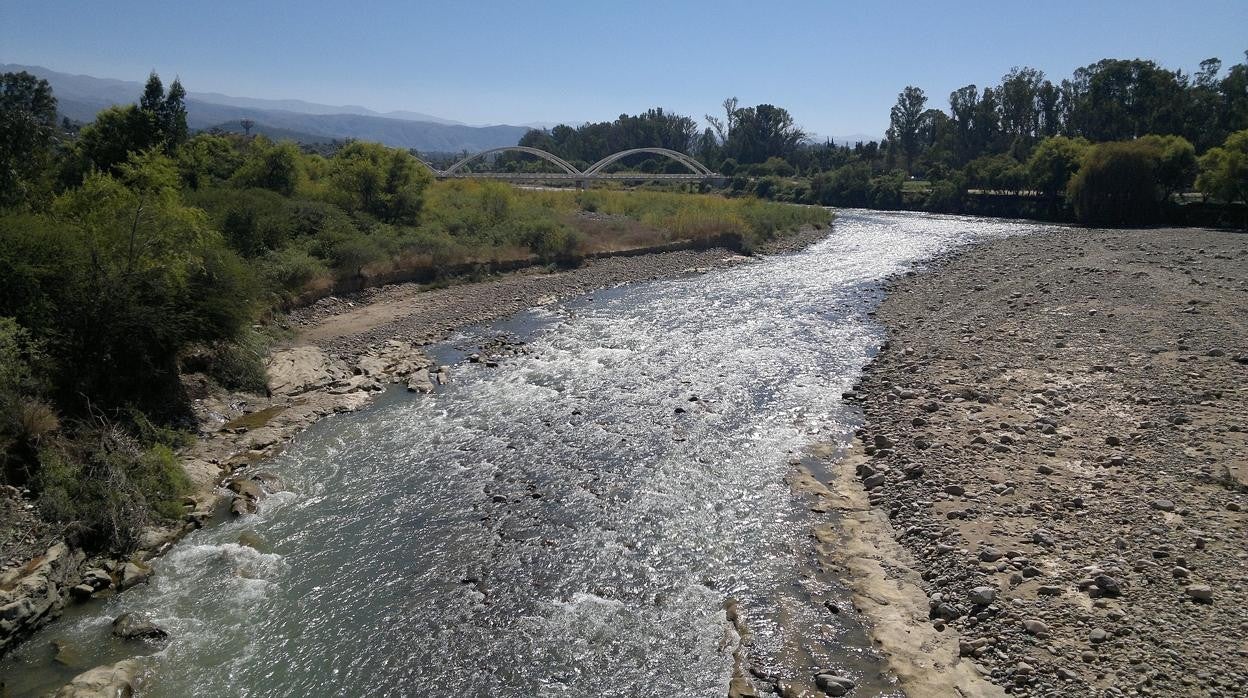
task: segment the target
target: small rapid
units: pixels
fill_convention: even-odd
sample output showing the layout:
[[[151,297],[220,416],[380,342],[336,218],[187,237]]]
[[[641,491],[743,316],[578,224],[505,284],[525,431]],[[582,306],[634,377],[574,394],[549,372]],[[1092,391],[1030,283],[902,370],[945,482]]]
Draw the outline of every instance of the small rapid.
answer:
[[[197,531],[159,560],[151,583],[73,611],[0,662],[11,695],[39,694],[98,664],[134,655],[137,647],[108,638],[109,621],[126,610],[144,613],[172,634],[166,646],[148,648],[140,696],[725,696],[740,638],[724,611],[733,602],[750,634],[748,653],[776,676],[805,675],[815,666],[853,676],[866,696],[895,690],[853,613],[833,616],[815,599],[844,598],[840,580],[811,572],[811,528],[831,515],[812,512],[785,480],[805,448],[815,443],[850,444],[857,417],[841,400],[880,342],[881,330],[869,317],[885,277],[975,239],[1038,230],[1037,224],[916,214],[842,211],[831,236],[802,253],[767,258],[712,273],[621,287],[523,314],[504,324],[525,334],[528,350],[493,369],[470,363],[453,367],[454,382],[429,396],[391,390],[365,411],[324,419],[263,467],[282,476],[290,491],[264,501],[260,513]],[[467,331],[436,350],[454,359],[457,347],[483,342],[499,327]],[[62,663],[48,661],[55,641]]]

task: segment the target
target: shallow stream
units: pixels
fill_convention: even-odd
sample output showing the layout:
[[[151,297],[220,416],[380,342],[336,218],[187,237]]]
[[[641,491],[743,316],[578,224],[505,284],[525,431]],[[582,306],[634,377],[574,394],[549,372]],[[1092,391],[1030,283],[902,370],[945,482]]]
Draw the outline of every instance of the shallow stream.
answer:
[[[853,676],[863,696],[896,691],[852,611],[834,616],[821,601],[850,608],[839,581],[813,572],[811,528],[832,514],[813,513],[785,481],[806,446],[816,443],[850,444],[857,416],[840,402],[882,338],[869,316],[883,279],[963,243],[1040,226],[980,219],[843,211],[830,237],[806,251],[671,280],[629,285],[523,314],[503,324],[467,331],[436,350],[447,360],[505,330],[527,339],[526,352],[491,368],[469,363],[452,367],[453,382],[430,396],[392,390],[367,410],[321,421],[263,468],[282,476],[290,491],[265,501],[261,513],[196,532],[158,561],[152,583],[107,600],[77,608],[0,663],[10,695],[39,695],[91,666],[147,651],[140,696],[726,696],[738,636],[725,619],[725,603],[735,599],[753,636],[750,654],[766,673],[809,678],[815,667]],[[147,614],[173,635],[165,647],[126,646],[109,638],[110,620],[126,610]],[[62,646],[61,663],[52,662],[54,640]]]

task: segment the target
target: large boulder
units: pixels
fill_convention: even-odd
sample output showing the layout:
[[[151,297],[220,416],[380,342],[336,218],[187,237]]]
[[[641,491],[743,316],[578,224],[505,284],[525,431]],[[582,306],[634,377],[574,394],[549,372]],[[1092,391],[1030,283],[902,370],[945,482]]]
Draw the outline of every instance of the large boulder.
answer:
[[[136,585],[147,581],[153,573],[153,569],[148,565],[142,562],[136,561],[130,561],[123,565],[119,574],[120,578],[118,588],[122,590],[130,588]]]
[[[77,676],[69,683],[54,694],[54,698],[129,698],[134,695],[134,681],[140,669],[139,663],[132,659],[94,668]]]
[[[168,632],[158,626],[148,618],[138,614],[128,612],[116,617],[112,623],[112,634],[120,638],[129,640],[134,639],[161,640],[168,638]]]
[[[0,655],[14,646],[23,638],[59,616],[70,596],[70,591],[81,580],[81,567],[85,556],[79,551],[73,551],[64,543],[57,543],[49,548],[44,554],[31,560],[27,564],[10,569],[0,575]]]

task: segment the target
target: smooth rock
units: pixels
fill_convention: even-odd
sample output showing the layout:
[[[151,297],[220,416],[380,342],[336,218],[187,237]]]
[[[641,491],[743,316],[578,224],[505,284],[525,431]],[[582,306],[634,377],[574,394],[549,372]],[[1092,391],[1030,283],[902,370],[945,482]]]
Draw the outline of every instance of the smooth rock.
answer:
[[[855,686],[855,682],[849,678],[837,675],[824,673],[816,675],[816,685],[828,695],[833,696],[843,696],[848,694]]]
[[[989,586],[979,586],[972,589],[968,597],[972,604],[980,606],[985,606],[989,605],[995,601],[997,594],[996,588]]]
[[[134,613],[125,613],[115,618],[112,624],[112,634],[123,639],[144,639],[161,640],[168,638],[168,632],[161,628],[145,617]]]
[[[1027,619],[1022,622],[1024,629],[1030,634],[1042,638],[1048,637],[1050,631],[1046,623],[1038,619]]]
[[[69,683],[54,694],[54,698],[130,698],[134,692],[133,683],[141,665],[135,660],[124,660],[115,664],[97,667],[78,675]]]
[[[1213,599],[1213,591],[1211,587],[1207,585],[1194,584],[1186,587],[1184,592],[1191,598],[1199,602],[1211,603]]]
[[[1166,512],[1170,512],[1175,509],[1175,505],[1173,501],[1168,499],[1158,499],[1151,502],[1150,506],[1155,509]]]

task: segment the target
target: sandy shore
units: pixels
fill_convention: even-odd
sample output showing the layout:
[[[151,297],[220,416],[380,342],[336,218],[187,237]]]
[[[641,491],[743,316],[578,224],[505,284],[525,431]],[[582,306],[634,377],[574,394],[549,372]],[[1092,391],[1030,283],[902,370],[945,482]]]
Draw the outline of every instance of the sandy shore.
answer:
[[[893,284],[877,313],[889,340],[849,399],[861,401],[865,416],[858,453],[840,464],[829,495],[843,511],[841,530],[820,532],[832,558],[850,571],[863,609],[876,624],[876,638],[912,696],[1002,691],[1017,695],[1240,695],[1248,676],[1248,383],[1248,235],[1200,230],[1096,231],[1073,229],[1054,234],[1004,239],[976,246]]]

